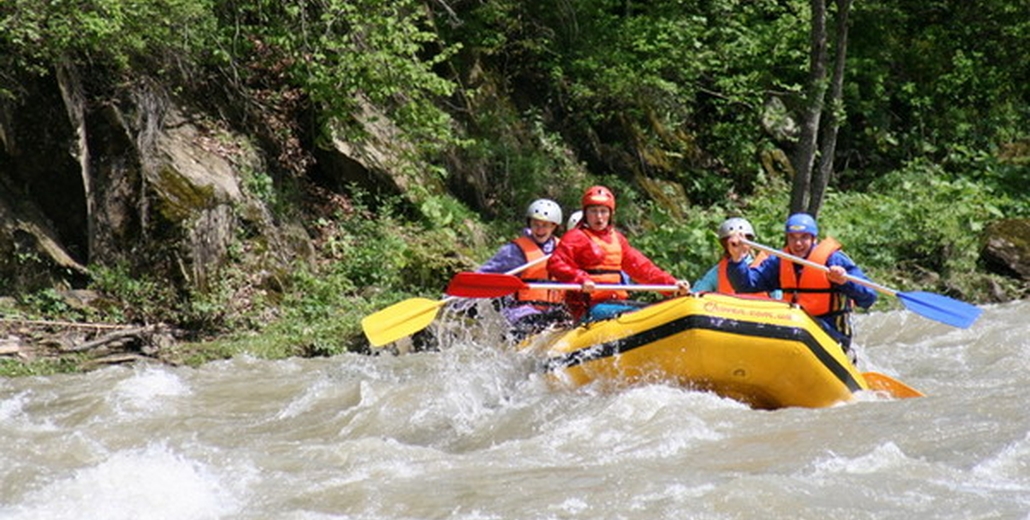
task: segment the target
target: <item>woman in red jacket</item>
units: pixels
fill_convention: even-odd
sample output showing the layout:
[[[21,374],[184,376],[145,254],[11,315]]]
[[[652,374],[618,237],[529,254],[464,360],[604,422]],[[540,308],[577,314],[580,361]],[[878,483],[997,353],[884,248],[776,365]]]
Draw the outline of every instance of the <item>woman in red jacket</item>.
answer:
[[[548,270],[552,278],[560,282],[580,284],[583,292],[567,292],[566,301],[572,314],[578,319],[589,311],[588,321],[606,318],[639,307],[624,301],[629,296],[626,291],[596,290],[596,284],[620,284],[622,272],[638,283],[675,285],[679,287],[678,295],[689,292],[690,285],[688,280],[678,280],[670,274],[656,266],[651,260],[630,245],[625,237],[611,225],[615,207],[615,198],[609,189],[603,186],[594,186],[586,190],[582,198],[583,219],[576,227],[565,234],[548,262]]]

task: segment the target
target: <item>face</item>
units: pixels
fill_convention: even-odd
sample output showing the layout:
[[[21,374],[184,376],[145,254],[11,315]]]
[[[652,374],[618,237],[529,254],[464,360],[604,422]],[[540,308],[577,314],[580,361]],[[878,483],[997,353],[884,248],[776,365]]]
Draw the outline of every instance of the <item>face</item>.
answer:
[[[729,248],[728,244],[730,237],[719,239],[722,246],[724,252],[729,253]],[[739,246],[745,255],[751,253],[751,246],[741,242]],[[755,237],[752,235],[745,235],[745,239],[753,241]]]
[[[588,206],[584,211],[584,217],[586,220],[588,225],[592,230],[601,231],[608,227],[611,215],[611,210],[606,206]]]
[[[786,237],[787,241],[787,248],[792,255],[802,257],[807,255],[813,244],[814,240],[813,235],[806,233],[787,233]]]
[[[539,243],[545,242],[550,239],[558,225],[556,223],[537,219],[530,219],[529,225],[531,233],[535,241]]]

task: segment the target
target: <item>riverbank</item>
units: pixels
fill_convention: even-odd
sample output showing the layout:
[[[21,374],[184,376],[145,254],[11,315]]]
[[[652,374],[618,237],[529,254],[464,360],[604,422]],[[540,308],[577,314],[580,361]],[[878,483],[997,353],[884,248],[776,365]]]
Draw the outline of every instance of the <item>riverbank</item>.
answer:
[[[6,376],[85,371],[108,365],[141,362],[157,362],[167,364],[180,364],[173,348],[183,338],[183,332],[165,324],[137,325],[102,323],[88,323],[54,320],[34,320],[0,317],[0,374]]]

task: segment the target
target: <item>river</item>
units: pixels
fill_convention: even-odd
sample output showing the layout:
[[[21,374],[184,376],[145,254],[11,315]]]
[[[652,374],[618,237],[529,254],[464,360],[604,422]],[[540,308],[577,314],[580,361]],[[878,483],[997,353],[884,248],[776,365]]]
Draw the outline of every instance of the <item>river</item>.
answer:
[[[393,356],[340,355],[332,358],[267,361],[243,357],[194,368],[140,365],[108,368],[90,373],[0,380],[0,518],[7,520],[272,519],[733,519],[744,518],[853,519],[1030,519],[1030,392],[1023,388],[1030,380],[1030,301],[989,306],[972,329],[954,329],[903,310],[857,316],[860,369],[884,372],[928,394],[924,399],[891,400],[871,393],[834,408],[758,411],[709,394],[658,384],[609,392],[552,388],[525,355],[473,342],[460,343],[438,352]]]

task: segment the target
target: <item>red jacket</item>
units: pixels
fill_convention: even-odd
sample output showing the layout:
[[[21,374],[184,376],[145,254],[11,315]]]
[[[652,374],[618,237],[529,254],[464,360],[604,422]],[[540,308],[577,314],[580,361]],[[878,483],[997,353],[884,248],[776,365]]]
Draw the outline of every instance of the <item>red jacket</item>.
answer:
[[[649,259],[636,249],[632,247],[621,233],[610,226],[605,230],[597,233],[582,226],[566,232],[548,262],[548,270],[552,278],[560,282],[580,284],[593,277],[587,272],[604,264],[604,251],[593,242],[588,233],[604,241],[618,240],[622,250],[621,269],[636,282],[648,284],[674,284],[678,281],[670,274],[659,268]]]

